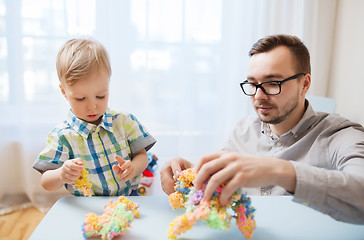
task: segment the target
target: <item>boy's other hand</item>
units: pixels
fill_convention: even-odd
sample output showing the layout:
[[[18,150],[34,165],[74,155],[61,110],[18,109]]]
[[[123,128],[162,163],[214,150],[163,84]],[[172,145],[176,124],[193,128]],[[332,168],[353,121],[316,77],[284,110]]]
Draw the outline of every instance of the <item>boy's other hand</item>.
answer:
[[[116,161],[117,159],[118,165],[114,165],[112,168],[115,173],[125,182],[131,179],[135,176],[135,171],[133,166],[130,160],[126,160],[119,156],[115,156]]]
[[[66,160],[62,166],[61,169],[61,177],[60,175],[61,180],[65,183],[72,184],[80,177],[82,169],[83,169],[83,162],[81,158],[76,158],[74,159]]]

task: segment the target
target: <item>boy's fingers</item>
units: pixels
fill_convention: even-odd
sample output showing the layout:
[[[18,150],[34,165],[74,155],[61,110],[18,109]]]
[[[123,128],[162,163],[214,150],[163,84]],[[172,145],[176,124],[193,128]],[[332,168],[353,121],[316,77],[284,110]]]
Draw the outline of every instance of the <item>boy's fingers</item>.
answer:
[[[122,171],[120,167],[121,166],[116,165],[115,164],[112,168],[114,172],[118,175],[121,175]]]
[[[83,162],[81,158],[78,158],[71,160],[76,164],[80,166],[83,166]]]
[[[128,169],[123,173],[123,177],[122,178],[124,182],[125,182],[131,179],[132,173],[131,175],[132,171],[127,171],[130,169]]]
[[[132,171],[132,169],[130,168],[126,168],[123,173],[122,176],[124,178],[128,176]]]
[[[84,166],[75,165],[73,167],[72,165],[72,170],[76,170],[74,171],[78,172],[82,171],[83,167]]]
[[[130,168],[131,162],[130,160],[125,161],[124,159],[125,162],[122,166],[121,164],[121,169],[124,170],[126,170],[129,166]]]
[[[121,157],[117,155],[116,157],[115,155],[115,158],[120,166],[122,166],[125,162],[125,160]]]
[[[78,172],[82,171],[83,167],[83,163],[84,164],[81,158],[75,158],[77,159],[72,159],[72,163],[74,164],[69,165],[69,168],[72,172],[72,170],[75,171],[77,172],[75,173],[80,173]]]

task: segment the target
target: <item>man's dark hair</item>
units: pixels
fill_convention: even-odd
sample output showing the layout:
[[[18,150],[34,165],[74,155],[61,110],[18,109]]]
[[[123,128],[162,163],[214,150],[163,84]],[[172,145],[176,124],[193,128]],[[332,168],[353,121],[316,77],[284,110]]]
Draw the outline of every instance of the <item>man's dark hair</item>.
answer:
[[[279,46],[284,46],[288,47],[292,54],[292,55],[296,62],[297,72],[300,73],[307,73],[311,74],[310,56],[309,52],[307,48],[304,44],[298,37],[290,35],[278,34],[280,35],[271,35],[260,39],[254,44],[249,52],[250,57],[255,54],[260,53],[267,52]]]

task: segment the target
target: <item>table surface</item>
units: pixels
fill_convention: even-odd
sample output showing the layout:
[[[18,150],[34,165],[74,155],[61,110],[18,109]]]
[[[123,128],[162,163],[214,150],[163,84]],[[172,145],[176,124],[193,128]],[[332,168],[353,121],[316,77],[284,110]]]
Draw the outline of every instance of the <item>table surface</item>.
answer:
[[[286,196],[252,196],[252,204],[256,209],[256,221],[257,227],[253,235],[252,239],[342,239],[364,239],[364,225],[357,225],[336,221],[330,217],[310,208],[296,203],[292,201],[292,197]],[[84,221],[85,214],[93,212],[99,215],[103,213],[104,205],[108,203],[110,199],[116,200],[117,197],[68,197],[58,200],[46,215],[31,236],[30,240],[55,239],[69,240],[76,239],[83,239],[81,227]],[[184,210],[174,210],[170,208],[167,196],[144,196],[142,197],[127,197],[131,200],[139,204],[140,218],[135,218],[127,232],[121,239],[126,240],[131,239],[135,240],[150,239],[167,239],[167,232],[169,224],[175,217],[184,213]],[[244,239],[243,235],[238,230],[233,219],[231,227],[227,232],[211,229],[202,222],[198,223],[190,230],[180,235],[177,239],[183,240],[224,239]]]

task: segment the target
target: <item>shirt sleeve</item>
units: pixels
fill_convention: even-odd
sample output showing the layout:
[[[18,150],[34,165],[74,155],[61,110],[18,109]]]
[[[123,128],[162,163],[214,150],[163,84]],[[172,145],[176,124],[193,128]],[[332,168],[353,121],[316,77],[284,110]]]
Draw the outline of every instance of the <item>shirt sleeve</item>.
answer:
[[[323,158],[327,157],[331,160],[332,164],[331,168],[324,168],[313,166],[299,162],[291,161],[296,172],[296,190],[294,194],[294,201],[302,203],[331,216],[338,220],[355,223],[364,224],[364,153],[364,133],[362,129],[355,129],[355,127],[349,127],[331,135],[325,150],[319,157]]]
[[[72,152],[67,140],[63,135],[59,135],[57,131],[53,130],[48,136],[46,142],[46,146],[41,152],[36,160],[33,165],[33,168],[42,173],[48,170],[53,170],[61,167],[66,160],[71,159]]]
[[[129,142],[130,148],[132,153],[134,153],[144,148],[147,152],[150,148],[152,148],[156,141],[154,137],[150,135],[150,134],[147,130],[137,119],[134,115],[130,114],[129,114],[127,119],[123,123],[123,124],[126,134],[127,141]]]

